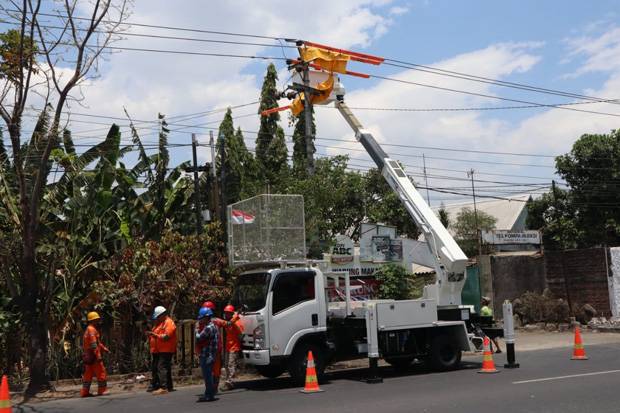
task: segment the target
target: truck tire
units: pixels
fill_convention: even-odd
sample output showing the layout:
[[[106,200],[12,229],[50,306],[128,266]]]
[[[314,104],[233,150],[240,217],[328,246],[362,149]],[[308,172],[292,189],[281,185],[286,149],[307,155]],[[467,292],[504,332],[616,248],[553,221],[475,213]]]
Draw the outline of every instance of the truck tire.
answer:
[[[456,369],[460,365],[462,353],[454,338],[448,335],[438,335],[432,339],[431,344],[429,363],[433,369],[439,371],[444,371]]]
[[[272,379],[276,378],[283,374],[286,369],[285,366],[281,365],[268,365],[264,366],[256,366],[256,371],[264,377]]]
[[[305,383],[308,351],[312,351],[315,364],[315,368],[319,382],[321,382],[324,376],[325,364],[325,352],[318,346],[313,344],[305,343],[296,347],[289,360],[288,371],[294,382],[298,385],[302,385]]]
[[[385,361],[389,364],[396,370],[400,371],[405,370],[411,365],[414,360],[414,357],[401,357],[397,358],[386,358]]]

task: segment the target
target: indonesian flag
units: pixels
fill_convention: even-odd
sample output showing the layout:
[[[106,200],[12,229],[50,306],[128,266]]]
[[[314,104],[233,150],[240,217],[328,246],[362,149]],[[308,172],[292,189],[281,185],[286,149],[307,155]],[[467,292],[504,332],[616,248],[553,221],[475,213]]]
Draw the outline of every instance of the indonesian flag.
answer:
[[[254,223],[255,217],[255,216],[241,210],[234,210],[234,208],[231,212],[231,217],[233,225],[234,224],[249,224]]]

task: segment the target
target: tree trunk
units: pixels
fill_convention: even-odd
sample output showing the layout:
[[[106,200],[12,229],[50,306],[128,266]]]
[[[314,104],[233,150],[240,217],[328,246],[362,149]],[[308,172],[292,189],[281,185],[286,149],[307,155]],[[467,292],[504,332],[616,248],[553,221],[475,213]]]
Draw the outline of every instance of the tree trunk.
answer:
[[[39,317],[35,314],[32,314],[36,317],[27,322],[27,327],[30,332],[29,343],[29,363],[30,381],[26,393],[30,395],[33,395],[39,392],[50,388],[49,378],[47,373],[48,361],[48,349],[49,345],[47,323],[43,317]]]
[[[25,328],[28,334],[28,347],[30,380],[26,393],[32,395],[50,388],[49,378],[47,374],[49,341],[48,337],[47,314],[43,310],[48,297],[40,297],[40,288],[37,277],[35,265],[35,251],[36,239],[33,233],[29,231],[30,227],[26,223],[24,234],[24,242],[21,272],[24,289],[21,301],[21,306]]]

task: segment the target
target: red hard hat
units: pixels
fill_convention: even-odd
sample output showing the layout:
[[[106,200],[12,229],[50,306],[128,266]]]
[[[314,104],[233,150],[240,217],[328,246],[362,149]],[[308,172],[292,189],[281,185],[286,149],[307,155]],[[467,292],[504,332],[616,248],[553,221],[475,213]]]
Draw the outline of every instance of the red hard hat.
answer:
[[[213,310],[214,310],[216,306],[215,305],[212,301],[205,301],[202,305],[203,309],[205,307],[210,309]]]
[[[229,304],[230,305],[228,305],[224,308],[224,312],[234,312],[235,310],[234,306],[233,306]]]

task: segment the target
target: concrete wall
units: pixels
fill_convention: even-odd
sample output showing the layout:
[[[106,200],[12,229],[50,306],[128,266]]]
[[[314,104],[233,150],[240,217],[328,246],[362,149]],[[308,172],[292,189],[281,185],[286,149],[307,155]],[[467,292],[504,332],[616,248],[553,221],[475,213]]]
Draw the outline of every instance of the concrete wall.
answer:
[[[527,291],[542,293],[546,286],[544,259],[540,254],[533,255],[496,255],[490,256],[490,264],[492,276],[492,291],[494,318],[502,318],[502,303],[506,300],[512,300],[520,296]]]
[[[607,248],[592,248],[588,249],[559,251],[549,251],[545,252],[546,275],[548,287],[556,296],[567,299],[571,306],[578,309],[584,304],[591,304],[602,316],[610,316],[611,312],[609,300],[608,276],[610,263]]]

